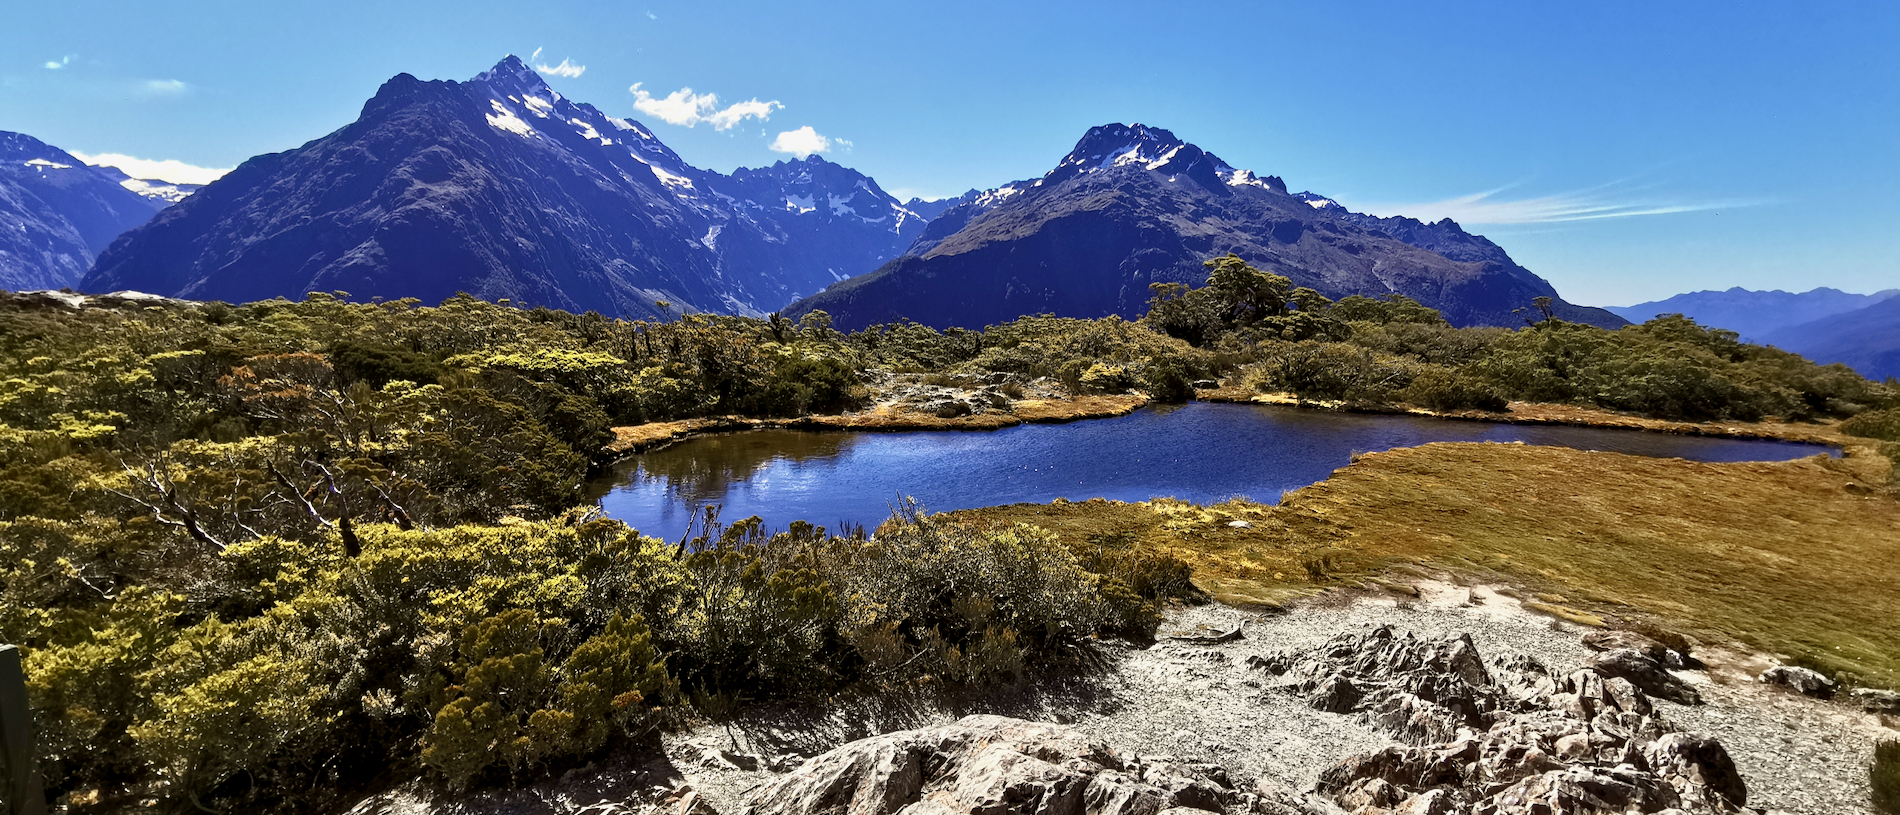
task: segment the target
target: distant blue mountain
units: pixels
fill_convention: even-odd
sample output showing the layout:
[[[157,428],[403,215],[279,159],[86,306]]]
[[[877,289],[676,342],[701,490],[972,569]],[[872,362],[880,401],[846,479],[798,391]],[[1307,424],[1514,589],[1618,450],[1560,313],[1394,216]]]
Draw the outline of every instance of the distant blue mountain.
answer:
[[[1831,315],[1812,321],[1779,329],[1767,335],[1763,341],[1786,350],[1793,351],[1819,363],[1844,363],[1869,379],[1880,380],[1900,377],[1900,297],[1891,292],[1881,292],[1887,296],[1864,308]]]
[[[1676,295],[1666,299],[1624,307],[1605,307],[1610,311],[1635,323],[1645,322],[1661,314],[1681,313],[1702,325],[1736,331],[1745,341],[1764,342],[1772,334],[1782,329],[1865,308],[1900,294],[1900,289],[1892,289],[1869,295],[1853,294],[1830,288],[1820,288],[1798,294],[1781,291],[1753,291],[1737,287],[1722,291],[1700,291]]]

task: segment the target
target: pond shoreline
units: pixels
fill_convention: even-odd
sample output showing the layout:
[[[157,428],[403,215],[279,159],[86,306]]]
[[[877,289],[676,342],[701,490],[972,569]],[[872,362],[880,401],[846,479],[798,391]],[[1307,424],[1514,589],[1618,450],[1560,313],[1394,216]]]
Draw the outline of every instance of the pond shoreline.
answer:
[[[990,431],[1027,424],[1052,424],[1125,416],[1152,403],[1140,394],[1095,396],[1015,402],[1010,410],[947,418],[884,407],[858,413],[781,418],[709,417],[611,428],[617,438],[605,448],[605,466],[699,436],[762,429],[883,432],[945,431]],[[1263,394],[1231,387],[1197,391],[1194,401],[1279,406],[1306,410],[1431,418],[1499,424],[1589,427],[1704,437],[1786,441],[1827,445],[1845,452],[1850,448],[1871,446],[1878,442],[1839,433],[1836,423],[1818,425],[1777,422],[1686,422],[1646,418],[1563,404],[1512,402],[1503,414],[1476,410],[1444,412],[1412,407],[1301,400],[1291,394]]]
[[[703,418],[611,428],[617,437],[605,450],[613,462],[703,435],[763,429],[870,432],[955,431],[990,431],[1027,424],[1057,424],[1084,420],[1125,416],[1151,403],[1147,396],[1136,394],[1042,400],[1030,399],[1012,403],[1010,412],[993,412],[946,418],[913,411],[898,411],[883,407],[864,412],[833,415],[812,415],[783,419],[728,416]]]

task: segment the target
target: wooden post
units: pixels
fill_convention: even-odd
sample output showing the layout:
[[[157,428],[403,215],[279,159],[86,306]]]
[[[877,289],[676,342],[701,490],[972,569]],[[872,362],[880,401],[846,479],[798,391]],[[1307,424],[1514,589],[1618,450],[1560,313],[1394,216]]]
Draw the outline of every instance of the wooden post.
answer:
[[[45,811],[41,783],[36,770],[36,754],[31,732],[31,723],[21,656],[17,646],[0,644],[0,775],[0,810],[7,815],[44,815]]]

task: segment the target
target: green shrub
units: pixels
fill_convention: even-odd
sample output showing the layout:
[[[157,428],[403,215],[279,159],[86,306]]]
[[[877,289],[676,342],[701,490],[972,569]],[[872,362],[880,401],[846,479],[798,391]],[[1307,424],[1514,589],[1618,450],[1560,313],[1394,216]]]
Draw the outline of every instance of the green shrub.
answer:
[[[1077,380],[1080,390],[1086,393],[1107,394],[1123,393],[1133,386],[1134,378],[1126,366],[1098,362],[1092,364],[1078,376]]]
[[[965,684],[1019,675],[1024,664],[1057,664],[1067,655],[1066,647],[1110,627],[1116,620],[1097,577],[1086,571],[1051,532],[1025,525],[983,531],[928,518],[914,505],[906,505],[868,541],[839,539],[830,551],[827,571],[845,599],[844,635],[865,665],[868,681],[886,684],[925,675]]]
[[[1259,391],[1288,391],[1306,399],[1388,401],[1408,384],[1417,364],[1380,355],[1371,350],[1347,343],[1304,341],[1263,348],[1260,361],[1246,372],[1243,377],[1249,386]]]
[[[349,341],[339,341],[330,348],[329,357],[338,374],[350,382],[363,381],[378,389],[392,380],[406,380],[423,385],[434,384],[448,371],[445,366],[427,355],[390,347],[373,346]]]
[[[1437,366],[1428,366],[1421,370],[1400,393],[1400,398],[1409,403],[1437,411],[1455,411],[1473,409],[1492,411],[1504,411],[1508,404],[1488,383],[1456,371]]]
[[[1900,740],[1884,739],[1876,743],[1873,760],[1869,771],[1871,800],[1877,810],[1890,815],[1900,814]]]
[[[1863,412],[1841,423],[1840,430],[1850,435],[1876,439],[1888,442],[1900,442],[1900,408],[1891,408],[1884,410]]]
[[[448,672],[452,683],[435,692],[433,720],[421,741],[419,759],[460,788],[491,769],[506,768],[513,777],[556,761],[587,756],[607,743],[609,738],[648,720],[651,701],[672,695],[672,683],[640,617],[615,614],[601,632],[574,647],[556,664],[548,651],[562,649],[572,639],[564,620],[543,620],[527,609],[515,608],[467,627],[460,637]]]
[[[1151,359],[1141,366],[1140,385],[1150,398],[1156,401],[1170,403],[1191,401],[1195,394],[1190,377],[1182,364],[1173,358]]]

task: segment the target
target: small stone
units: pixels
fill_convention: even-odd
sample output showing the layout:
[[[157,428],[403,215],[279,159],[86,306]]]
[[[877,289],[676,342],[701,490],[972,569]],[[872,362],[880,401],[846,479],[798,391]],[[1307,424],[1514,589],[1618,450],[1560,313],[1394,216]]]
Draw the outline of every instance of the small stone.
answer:
[[[1858,688],[1849,693],[1853,702],[1869,712],[1888,714],[1900,714],[1900,692],[1869,688]]]
[[[1834,680],[1816,671],[1796,666],[1775,666],[1765,671],[1756,678],[1760,683],[1784,686],[1808,696],[1825,699],[1833,697],[1837,686]]]

